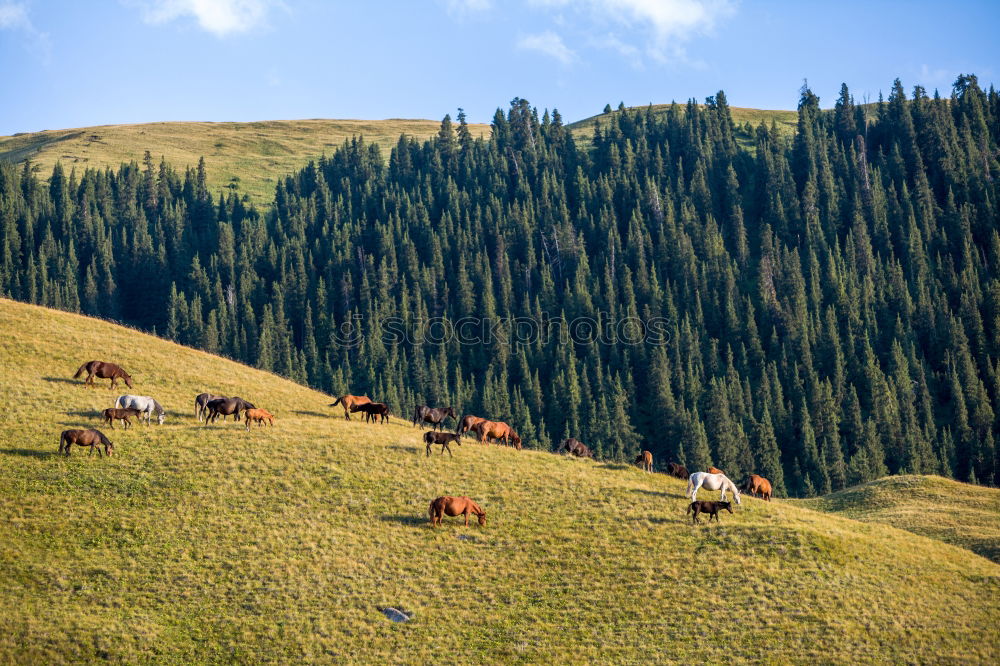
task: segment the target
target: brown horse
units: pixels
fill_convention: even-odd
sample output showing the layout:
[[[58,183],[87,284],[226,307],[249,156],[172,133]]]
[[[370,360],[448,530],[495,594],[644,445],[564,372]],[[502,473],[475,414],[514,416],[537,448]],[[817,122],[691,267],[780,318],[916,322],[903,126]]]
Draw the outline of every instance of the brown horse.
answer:
[[[488,420],[484,418],[471,415],[464,415],[461,420],[458,428],[456,432],[461,435],[463,435],[473,429],[476,424]]]
[[[488,443],[488,437],[497,441],[501,441],[508,446],[512,445],[518,450],[522,450],[522,441],[519,435],[507,424],[503,422],[496,422],[484,420],[476,424],[473,428],[477,435],[480,443]]]
[[[195,415],[198,421],[201,422],[203,415],[207,415],[207,406],[208,402],[218,399],[226,399],[228,396],[203,393],[195,397]],[[225,420],[225,416],[223,416],[223,420]]]
[[[452,516],[465,515],[465,526],[468,526],[469,513],[476,515],[481,526],[486,525],[486,513],[470,498],[466,496],[457,497],[449,496],[441,496],[432,501],[429,508],[429,516],[432,522],[432,526],[441,525],[444,515]]]
[[[255,405],[246,401],[239,397],[223,398],[212,400],[207,403],[207,415],[205,421],[206,427],[210,422],[214,423],[215,419],[220,415],[227,415],[234,414],[236,421],[240,421],[240,412],[250,409],[254,409]]]
[[[645,450],[638,455],[634,461],[634,464],[640,465],[643,470],[652,473],[653,457],[651,451]]]
[[[121,420],[126,430],[130,427],[131,423],[128,417],[134,417],[139,419],[143,412],[134,408],[109,408],[102,411],[104,422],[114,429],[113,420]]]
[[[446,449],[453,458],[453,455],[448,442],[455,442],[461,446],[461,434],[453,433],[426,431],[423,438],[426,444],[426,455],[431,456],[431,448],[433,444],[438,444],[442,446],[441,452],[442,456]]]
[[[85,382],[85,386],[89,385],[96,388],[94,377],[105,379],[106,378],[111,379],[111,389],[115,389],[117,379],[121,377],[129,388],[133,388],[132,379],[128,373],[117,364],[95,360],[82,364],[73,377],[74,379],[79,378],[85,370],[88,374]]]
[[[593,452],[584,444],[580,441],[574,438],[568,438],[563,442],[558,451],[559,452],[566,451],[576,457],[583,458],[589,458],[593,459]]]
[[[679,463],[670,462],[667,466],[667,473],[671,476],[686,480],[689,478],[689,473],[686,467]]]
[[[345,419],[350,420],[349,410],[353,410],[355,406],[373,402],[368,396],[343,395],[345,396],[338,397],[333,403],[327,405],[331,407],[341,404],[343,406]]]
[[[74,444],[81,446],[90,447],[89,456],[96,450],[101,458],[101,450],[98,446],[103,445],[105,455],[111,456],[114,450],[113,443],[109,441],[105,435],[98,430],[94,429],[83,430],[81,429],[70,429],[62,432],[59,441],[59,453],[65,452],[66,457],[70,455],[70,447]]]
[[[731,507],[731,503],[727,501],[692,501],[688,507],[687,512],[689,514],[693,513],[692,523],[700,523],[698,517],[700,513],[709,513],[709,524],[714,517],[717,523],[719,521],[718,512],[723,509],[728,511],[732,514],[734,513]]]
[[[419,422],[432,424],[432,429],[439,427],[443,430],[443,421],[448,417],[455,419],[457,418],[452,407],[442,408],[431,408],[425,405],[422,405],[415,408],[413,423],[414,427]]]
[[[725,473],[721,470],[713,466],[710,466],[707,470],[709,474],[723,474]]]
[[[385,423],[389,421],[390,410],[387,404],[381,403],[370,402],[365,404],[355,406],[350,409],[352,413],[360,411],[364,413],[364,419],[366,422],[370,420],[373,424],[378,418],[380,423]]]
[[[760,494],[761,498],[769,502],[773,493],[771,483],[765,478],[756,474],[751,474],[743,486],[744,491],[755,497]]]
[[[274,418],[272,414],[266,410],[261,408],[250,408],[245,411],[244,418],[246,425],[246,430],[249,431],[251,421],[255,421],[260,428],[266,421],[272,428],[274,424]]]

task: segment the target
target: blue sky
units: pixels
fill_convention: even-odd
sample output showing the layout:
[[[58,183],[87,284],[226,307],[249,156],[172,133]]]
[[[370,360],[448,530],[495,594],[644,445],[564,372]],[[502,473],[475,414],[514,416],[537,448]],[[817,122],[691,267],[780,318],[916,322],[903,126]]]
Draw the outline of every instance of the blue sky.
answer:
[[[793,109],[805,78],[826,108],[832,105],[843,81],[860,101],[866,93],[873,99],[898,76],[908,91],[918,83],[947,95],[957,73],[977,73],[982,84],[1000,83],[1000,1],[917,2],[702,0],[195,0],[0,0],[0,134],[105,124],[170,120],[246,120],[313,118],[438,118],[463,106],[472,121],[488,122],[496,108],[518,95],[540,108],[558,108],[568,122],[599,112],[606,103],[636,105],[707,97],[722,88],[733,106]]]

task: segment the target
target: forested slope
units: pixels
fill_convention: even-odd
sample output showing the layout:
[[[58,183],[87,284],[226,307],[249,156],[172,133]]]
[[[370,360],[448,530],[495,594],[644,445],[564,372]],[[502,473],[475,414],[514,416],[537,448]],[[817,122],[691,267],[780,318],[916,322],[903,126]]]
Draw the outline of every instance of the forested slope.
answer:
[[[587,145],[576,141],[555,112],[540,113],[520,98],[495,116],[490,139],[475,139],[464,124],[445,119],[436,138],[423,143],[403,137],[386,158],[377,146],[355,141],[278,183],[273,206],[263,215],[233,197],[213,198],[203,171],[174,172],[166,165],[69,174],[57,167],[48,186],[13,167],[0,168],[0,290],[14,298],[110,317],[336,392],[370,393],[405,411],[425,401],[512,422],[531,447],[548,449],[564,436],[577,436],[606,458],[623,459],[643,447],[697,469],[714,463],[735,478],[754,470],[773,480],[780,494],[814,495],[891,473],[930,473],[993,484],[1000,483],[996,439],[1000,432],[1000,235],[998,229],[1000,95],[963,75],[946,98],[894,84],[888,99],[864,110],[854,105],[846,85],[832,112],[821,111],[816,95],[803,89],[794,138],[759,125],[752,148],[740,146],[725,95],[720,92],[705,104],[614,113]],[[481,321],[509,323],[485,337]]]

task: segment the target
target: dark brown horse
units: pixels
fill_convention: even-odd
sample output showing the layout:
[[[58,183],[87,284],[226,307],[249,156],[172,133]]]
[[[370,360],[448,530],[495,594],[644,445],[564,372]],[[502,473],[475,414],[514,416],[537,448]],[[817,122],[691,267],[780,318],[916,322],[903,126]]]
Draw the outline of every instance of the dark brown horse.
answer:
[[[114,450],[113,443],[107,439],[105,435],[98,430],[94,429],[70,429],[62,432],[59,441],[59,453],[65,452],[66,457],[70,455],[70,447],[74,444],[91,448],[89,454],[90,456],[96,448],[100,458],[102,456],[100,446],[103,445],[105,455],[111,456]]]
[[[377,421],[384,423],[389,421],[390,410],[387,404],[381,403],[370,402],[365,404],[355,406],[350,409],[352,413],[360,411],[364,413],[364,419],[366,422],[370,420],[373,423]]]
[[[438,444],[442,446],[441,452],[442,456],[446,449],[453,458],[453,455],[448,442],[456,442],[460,447],[461,443],[461,434],[453,433],[426,431],[423,438],[426,444],[426,455],[431,456],[431,448],[433,444]]]
[[[103,411],[104,422],[114,429],[113,420],[121,420],[126,430],[130,427],[131,423],[129,419],[131,416],[139,419],[143,412],[134,408],[108,408]]]
[[[103,379],[107,378],[111,379],[111,389],[115,389],[117,379],[121,377],[129,388],[133,388],[132,380],[129,374],[119,366],[113,363],[94,360],[83,364],[77,371],[73,378],[79,378],[85,370],[88,374],[85,382],[85,386],[89,385],[96,388],[94,380],[95,376]]]
[[[206,393],[201,393],[195,399],[195,415],[198,421],[202,421],[203,416],[207,414],[207,405],[211,400],[222,399],[226,399],[228,396]],[[225,416],[223,416],[223,420],[225,420]]]
[[[682,479],[687,480],[689,476],[689,472],[685,466],[679,463],[670,462],[667,466],[667,473],[671,476]]]
[[[332,407],[340,404],[343,406],[345,419],[350,420],[349,411],[352,411],[355,406],[371,403],[372,401],[369,397],[365,396],[346,395],[339,397],[332,403],[328,405]]]
[[[493,439],[506,445],[513,446],[518,450],[522,450],[522,441],[519,435],[514,431],[512,427],[503,422],[488,421],[484,420],[476,424],[473,429],[478,435],[479,442],[488,444],[488,439]]]
[[[565,439],[558,451],[559,452],[566,451],[576,457],[583,458],[589,458],[593,459],[593,453],[588,447],[578,440],[574,438]]]
[[[652,473],[653,461],[653,457],[651,451],[645,450],[638,454],[634,462],[634,464],[640,465],[641,468],[648,472]]]
[[[476,424],[488,420],[484,418],[471,415],[464,415],[461,420],[458,428],[456,432],[461,435],[463,435],[473,429]]]
[[[432,423],[432,430],[440,427],[443,431],[443,421],[447,418],[457,419],[454,411],[452,407],[442,408],[431,408],[425,405],[417,406],[414,413],[413,422],[414,427],[419,422],[428,423]]]
[[[688,507],[687,514],[693,513],[692,523],[700,523],[698,517],[700,513],[709,513],[709,524],[714,517],[717,523],[719,521],[718,512],[723,509],[728,511],[732,514],[734,513],[731,507],[731,503],[727,501],[692,501]]]
[[[220,415],[227,415],[234,414],[236,421],[240,421],[240,412],[250,409],[254,409],[255,405],[246,401],[239,397],[233,397],[231,398],[222,398],[209,401],[206,406],[207,410],[207,414],[205,422],[206,426]]]
[[[465,526],[468,526],[469,513],[476,515],[481,526],[486,525],[486,513],[470,498],[466,496],[459,497],[447,496],[441,496],[432,501],[429,508],[429,516],[432,522],[432,526],[441,525],[444,515],[452,516],[465,515]]]

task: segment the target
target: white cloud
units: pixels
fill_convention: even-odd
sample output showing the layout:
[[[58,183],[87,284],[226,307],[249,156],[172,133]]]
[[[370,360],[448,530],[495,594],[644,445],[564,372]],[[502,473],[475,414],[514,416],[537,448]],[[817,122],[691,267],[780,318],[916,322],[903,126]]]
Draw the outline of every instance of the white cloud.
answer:
[[[26,38],[26,46],[29,51],[34,51],[39,57],[43,64],[48,65],[51,58],[51,42],[48,34],[37,29],[32,22],[25,4],[16,2],[5,1],[0,3],[0,29],[21,32]]]
[[[611,21],[626,29],[637,30],[647,33],[645,50],[650,57],[661,62],[686,59],[684,44],[694,36],[711,32],[720,21],[734,15],[738,0],[528,0],[535,6],[563,9],[576,13],[585,10],[594,23],[604,26]],[[612,33],[608,36],[619,44],[628,44]],[[628,49],[618,49],[626,57],[633,58],[633,53]],[[610,41],[606,39],[607,45],[616,48]]]
[[[554,58],[567,65],[575,60],[575,53],[567,47],[559,35],[548,30],[540,33],[525,35],[518,40],[517,47],[522,50],[534,50]]]
[[[184,17],[194,18],[202,29],[221,37],[229,34],[248,31],[264,24],[269,10],[273,6],[281,3],[276,0],[146,0],[138,3],[142,10],[143,20],[148,23],[156,24],[169,22]],[[131,0],[128,4],[138,4]]]
[[[922,64],[919,73],[919,83],[927,87],[943,88],[945,94],[956,76],[950,70],[943,68],[934,68],[930,67],[926,64]]]

